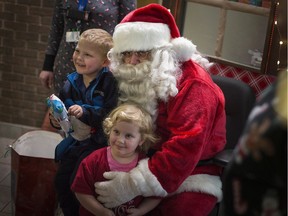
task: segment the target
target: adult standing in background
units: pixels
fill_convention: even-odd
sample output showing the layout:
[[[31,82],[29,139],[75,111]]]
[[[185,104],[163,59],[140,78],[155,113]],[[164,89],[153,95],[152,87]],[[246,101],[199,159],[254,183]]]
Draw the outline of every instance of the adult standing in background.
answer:
[[[101,28],[112,34],[116,25],[123,19],[125,15],[136,8],[136,0],[111,0],[107,1],[101,0],[56,0],[47,49],[42,70],[39,76],[41,83],[44,87],[49,89],[54,86],[54,92],[58,95],[59,91],[62,87],[67,75],[75,70],[72,59],[72,55],[76,45],[78,36],[84,31],[90,28]]]

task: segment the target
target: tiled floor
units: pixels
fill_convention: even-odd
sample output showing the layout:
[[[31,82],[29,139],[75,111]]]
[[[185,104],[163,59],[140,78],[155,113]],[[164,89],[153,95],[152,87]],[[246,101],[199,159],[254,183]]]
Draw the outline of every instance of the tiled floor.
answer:
[[[0,137],[0,216],[11,216],[13,215],[11,198],[11,154],[9,146],[14,140],[15,139]]]

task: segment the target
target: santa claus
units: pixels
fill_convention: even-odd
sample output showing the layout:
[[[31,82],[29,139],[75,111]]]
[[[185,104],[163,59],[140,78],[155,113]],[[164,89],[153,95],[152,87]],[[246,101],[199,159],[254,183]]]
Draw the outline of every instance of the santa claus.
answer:
[[[223,149],[226,141],[224,97],[220,89],[214,84],[209,75],[204,68],[210,63],[200,56],[192,42],[185,38],[181,37],[173,16],[165,7],[157,4],[150,5],[137,9],[126,16],[115,29],[113,36],[114,46],[108,54],[111,62],[111,69],[119,83],[119,102],[132,101],[140,104],[148,110],[154,118],[157,132],[161,139],[150,158],[140,161],[139,165],[128,173],[118,172],[108,172],[103,175],[108,181],[95,183],[98,200],[108,207],[113,207],[130,200],[137,195],[163,197],[162,202],[150,213],[155,216],[163,215],[167,216],[184,215],[208,215],[222,195],[220,175],[221,168],[211,164],[199,165],[199,161],[210,159]]]

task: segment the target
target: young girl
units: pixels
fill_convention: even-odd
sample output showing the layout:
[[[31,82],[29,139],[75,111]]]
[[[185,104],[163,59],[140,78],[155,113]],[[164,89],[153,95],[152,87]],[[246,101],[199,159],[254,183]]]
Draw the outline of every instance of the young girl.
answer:
[[[103,125],[104,131],[109,138],[109,147],[95,151],[82,161],[79,167],[75,178],[71,188],[75,193],[82,206],[80,209],[80,215],[99,215],[120,216],[129,215],[133,216],[145,214],[157,206],[160,201],[158,198],[144,198],[139,196],[130,201],[112,209],[105,208],[102,204],[97,201],[94,187],[94,183],[98,181],[104,181],[103,173],[109,171],[117,171],[128,172],[137,165],[139,160],[145,158],[145,154],[150,146],[150,145],[155,143],[157,139],[153,132],[153,122],[151,116],[139,106],[135,104],[122,104],[112,111],[110,115],[104,120]]]

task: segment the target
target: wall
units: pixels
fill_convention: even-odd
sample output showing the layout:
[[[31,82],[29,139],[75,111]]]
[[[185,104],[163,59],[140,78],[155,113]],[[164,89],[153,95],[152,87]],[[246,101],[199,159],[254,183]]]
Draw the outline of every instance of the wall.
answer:
[[[0,121],[39,127],[45,114],[46,107],[45,102],[45,98],[51,93],[42,87],[38,78],[38,75],[41,69],[51,21],[54,4],[54,0],[0,0],[0,79]]]

